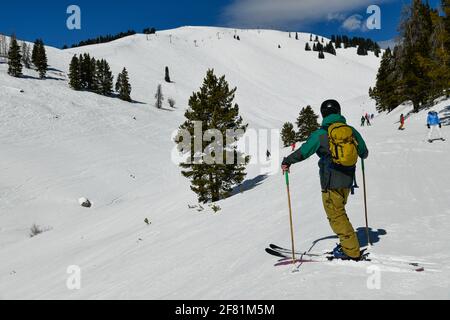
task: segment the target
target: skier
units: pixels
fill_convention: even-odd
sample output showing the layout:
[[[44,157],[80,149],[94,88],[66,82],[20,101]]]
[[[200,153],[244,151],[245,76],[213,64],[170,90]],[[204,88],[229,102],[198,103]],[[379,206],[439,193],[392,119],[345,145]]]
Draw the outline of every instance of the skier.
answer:
[[[365,125],[366,118],[363,116],[362,115],[361,122],[361,127],[364,127]]]
[[[291,146],[292,151],[295,151],[296,145],[295,141]]]
[[[445,140],[442,136],[440,128],[442,127],[442,125],[440,121],[438,113],[435,111],[430,111],[428,114],[427,122],[427,126],[429,130],[428,139],[428,140],[431,144],[434,140],[432,138],[433,132],[436,130],[438,133],[439,138],[436,140],[440,140],[445,141]]]
[[[370,117],[367,113],[366,115],[366,118],[367,126],[371,126]]]
[[[400,125],[399,130],[404,130],[405,120],[404,114],[401,114],[400,119]]]
[[[270,160],[271,156],[271,154],[269,150],[267,150],[266,155],[267,161]]]
[[[307,141],[295,152],[283,160],[282,167],[283,172],[289,172],[291,165],[306,160],[315,153],[320,157],[319,163],[323,205],[332,229],[339,236],[340,244],[333,251],[333,255],[339,259],[359,261],[362,257],[359,242],[354,229],[347,216],[345,207],[350,193],[356,185],[355,181],[356,167],[358,156],[365,160],[368,156],[368,150],[362,137],[356,129],[345,124],[346,120],[341,114],[341,108],[338,102],[334,100],[326,100],[321,107],[321,114],[324,119],[321,128],[311,134]],[[338,150],[343,150],[339,154]]]

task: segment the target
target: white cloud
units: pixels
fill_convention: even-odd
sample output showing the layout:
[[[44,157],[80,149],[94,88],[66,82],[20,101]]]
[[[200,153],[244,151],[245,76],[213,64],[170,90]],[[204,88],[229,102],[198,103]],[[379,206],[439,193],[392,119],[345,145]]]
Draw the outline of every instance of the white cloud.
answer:
[[[367,26],[366,21],[362,16],[358,14],[354,14],[346,19],[342,24],[341,27],[347,31],[353,32],[354,31],[366,31],[368,30]]]
[[[343,13],[347,13],[362,9],[370,5],[384,2],[390,0],[234,0],[232,4],[225,8],[223,15],[226,24],[238,27],[277,27],[300,26],[313,22],[324,20],[333,20],[344,21]]]
[[[330,21],[337,21],[341,22],[345,20],[347,16],[341,13],[329,13],[327,16],[327,20]]]

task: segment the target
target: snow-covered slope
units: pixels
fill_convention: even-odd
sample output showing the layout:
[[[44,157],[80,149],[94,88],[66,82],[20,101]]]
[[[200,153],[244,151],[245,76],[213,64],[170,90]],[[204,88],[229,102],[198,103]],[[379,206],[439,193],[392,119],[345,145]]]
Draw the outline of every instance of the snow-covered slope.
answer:
[[[448,179],[449,148],[446,143],[426,144],[425,114],[414,115],[408,120],[405,132],[396,131],[399,112],[407,112],[408,106],[389,115],[378,115],[373,127],[361,129],[372,154],[366,165],[370,221],[373,228],[386,230],[371,250],[375,254],[426,263],[426,272],[414,273],[381,266],[381,290],[367,289],[367,264],[303,264],[299,273],[292,275],[289,267],[273,268],[276,259],[263,252],[269,242],[289,246],[289,229],[284,181],[281,175],[263,175],[259,164],[250,166],[246,191],[221,202],[222,212],[215,214],[208,208],[201,213],[187,207],[197,202],[180,170],[171,160],[173,131],[181,124],[189,96],[199,87],[208,68],[214,68],[217,74],[225,74],[230,85],[238,87],[236,98],[244,118],[252,128],[279,129],[285,121],[294,121],[301,107],[311,104],[316,111],[325,98],[336,98],[341,101],[347,118],[355,125],[363,112],[373,112],[374,106],[367,96],[368,87],[373,85],[379,60],[373,56],[359,57],[353,49],[339,50],[336,57],[328,55],[320,62],[316,53],[303,51],[310,34],[299,34],[300,40],[290,39],[286,33],[273,31],[236,30],[242,41],[233,40],[234,29],[187,27],[161,32],[154,36],[136,35],[110,43],[61,51],[49,47],[50,79],[41,82],[31,70],[23,80],[7,76],[5,63],[0,67],[0,298],[91,298],[186,299],[225,298],[229,299],[370,298],[448,298],[450,253],[447,248],[450,207]],[[308,250],[315,240],[332,236],[321,206],[316,158],[293,168],[291,186],[297,246],[302,250]],[[68,88],[66,74],[72,54],[85,52],[108,60],[115,74],[127,66],[133,88],[132,96],[136,102],[131,104],[85,92],[75,92]],[[360,189],[349,201],[349,215],[356,228],[364,225],[362,194]],[[166,98],[171,97],[177,101],[177,110],[156,110],[153,106],[155,89],[161,82]],[[81,290],[69,290],[66,285],[68,267],[73,265],[81,267]],[[331,249],[337,239],[328,238],[317,242],[312,251]],[[28,236],[33,223],[51,230],[32,238]],[[93,209],[82,209],[77,202],[79,197],[88,197],[93,203]],[[173,84],[164,83],[164,66],[169,66]],[[435,108],[448,113],[449,102],[443,101]],[[143,222],[146,217],[152,222],[149,227]],[[289,150],[280,150],[282,157]],[[442,130],[448,136],[448,126]]]

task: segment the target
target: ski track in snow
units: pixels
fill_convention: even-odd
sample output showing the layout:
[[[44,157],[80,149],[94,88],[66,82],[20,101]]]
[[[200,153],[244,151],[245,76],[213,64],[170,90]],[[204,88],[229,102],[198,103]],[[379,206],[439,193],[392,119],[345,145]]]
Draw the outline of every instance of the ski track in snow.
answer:
[[[448,249],[450,220],[450,194],[448,165],[450,158],[448,142],[427,144],[426,111],[408,117],[405,131],[397,131],[399,115],[411,111],[411,106],[401,106],[390,114],[378,115],[371,126],[360,129],[371,151],[366,164],[369,216],[371,228],[385,230],[370,250],[373,256],[398,261],[416,261],[425,265],[425,272],[405,272],[389,265],[381,266],[381,290],[368,290],[367,266],[342,263],[301,265],[298,273],[291,274],[292,267],[273,267],[278,260],[263,251],[270,242],[289,247],[290,240],[285,185],[281,174],[266,177],[256,186],[219,203],[223,211],[214,215],[207,205],[202,213],[187,208],[197,202],[180,170],[170,159],[172,149],[171,134],[181,125],[189,96],[200,87],[207,69],[213,67],[218,75],[225,74],[231,87],[238,86],[236,99],[244,119],[254,128],[281,128],[285,121],[295,121],[301,107],[311,104],[317,113],[322,100],[334,97],[342,102],[344,114],[352,125],[357,126],[364,112],[374,113],[374,102],[367,97],[368,87],[373,86],[379,60],[372,56],[358,57],[355,49],[338,50],[338,56],[319,61],[315,52],[304,52],[304,45],[310,34],[299,34],[300,40],[289,39],[286,33],[273,31],[238,31],[242,41],[233,40],[234,29],[185,27],[158,33],[147,41],[144,35],[128,37],[111,43],[66,50],[48,48],[49,63],[56,71],[49,71],[50,80],[38,80],[34,71],[25,71],[29,78],[15,79],[7,76],[5,63],[0,67],[0,298],[21,299],[319,299],[450,298],[450,253]],[[331,249],[336,244],[321,205],[317,157],[292,167],[291,188],[297,249],[318,252]],[[65,74],[73,54],[84,52],[108,60],[115,75],[127,66],[133,88],[132,96],[138,103],[131,104],[85,92],[69,90]],[[349,199],[348,213],[355,228],[364,227],[362,176],[359,168],[358,179],[361,188]],[[153,108],[154,92],[160,82],[166,98],[173,97],[178,104],[173,112],[164,112]],[[81,266],[81,290],[67,290],[67,266]],[[32,238],[27,235],[33,223],[51,230]],[[248,181],[265,171],[254,164],[248,168]],[[94,203],[91,209],[81,208],[76,200],[85,196]],[[170,67],[172,84],[163,83],[165,65]],[[439,111],[449,107],[450,101],[443,101],[433,108]],[[442,132],[449,138],[449,126],[444,126]],[[290,150],[280,149],[280,157],[287,155]]]

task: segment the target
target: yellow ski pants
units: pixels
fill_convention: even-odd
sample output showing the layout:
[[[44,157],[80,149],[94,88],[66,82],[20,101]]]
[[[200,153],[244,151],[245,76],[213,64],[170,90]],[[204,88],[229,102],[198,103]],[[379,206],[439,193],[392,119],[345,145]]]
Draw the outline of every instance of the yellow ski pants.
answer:
[[[340,243],[343,249],[344,253],[353,258],[358,258],[360,255],[360,246],[354,229],[347,216],[345,206],[347,203],[348,197],[350,193],[350,189],[337,189],[333,190],[329,190],[322,193],[322,197],[324,206],[330,225],[332,229],[340,239]]]

